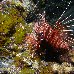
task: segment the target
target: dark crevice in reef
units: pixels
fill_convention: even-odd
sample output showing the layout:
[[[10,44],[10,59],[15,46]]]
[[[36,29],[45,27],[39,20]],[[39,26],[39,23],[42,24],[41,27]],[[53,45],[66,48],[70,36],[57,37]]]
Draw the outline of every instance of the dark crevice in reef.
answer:
[[[6,35],[8,37],[14,36],[13,35],[16,31],[14,26],[12,26],[9,31]]]
[[[3,0],[0,0],[1,3]]]
[[[49,43],[47,42],[44,40],[43,40],[40,45],[40,48],[38,52],[37,50],[37,53],[40,57],[42,61],[43,60],[47,62],[50,62],[48,61],[52,62],[56,62],[61,64],[63,62],[62,58],[60,61],[60,57],[59,59],[60,55],[63,55],[67,53],[69,51],[64,51],[64,49],[58,49],[54,48],[51,44],[47,44]],[[64,56],[63,58],[67,59],[65,58],[68,58]],[[71,61],[69,59],[65,61]],[[56,50],[61,50],[57,52]],[[41,54],[42,55],[40,55],[40,54]]]

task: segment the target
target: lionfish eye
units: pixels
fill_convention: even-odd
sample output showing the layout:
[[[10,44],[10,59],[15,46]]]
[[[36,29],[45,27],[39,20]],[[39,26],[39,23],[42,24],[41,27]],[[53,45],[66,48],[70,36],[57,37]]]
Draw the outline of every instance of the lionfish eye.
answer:
[[[43,37],[43,32],[42,32],[37,35],[41,37],[42,35]]]

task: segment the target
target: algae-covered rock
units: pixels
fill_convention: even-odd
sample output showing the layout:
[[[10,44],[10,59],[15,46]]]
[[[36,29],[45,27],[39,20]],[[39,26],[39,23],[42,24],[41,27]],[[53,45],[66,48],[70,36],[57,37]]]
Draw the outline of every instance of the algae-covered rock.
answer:
[[[26,11],[26,9],[19,5],[18,7],[16,4],[8,2],[6,2],[1,4],[0,5],[0,9],[1,7],[0,14],[0,19],[1,17],[0,22],[0,47],[5,48],[5,47],[10,50],[10,49],[14,49],[14,50],[18,49],[18,44],[22,42],[23,39],[27,33],[31,33],[32,31],[32,27],[27,24],[25,20],[24,20],[27,15],[28,11]]]
[[[26,21],[23,19],[25,19],[28,13],[29,12],[25,9],[27,8],[25,8],[20,5],[18,5],[13,2],[12,2],[6,1],[8,2],[1,3],[0,6],[0,18],[1,16],[0,23],[0,56],[2,56],[7,57],[12,59],[14,61],[10,64],[9,63],[7,64],[12,65],[5,68],[3,70],[3,66],[2,69],[1,67],[2,71],[1,73],[5,73],[5,71],[10,74],[11,73],[15,73],[13,72],[14,68],[13,69],[10,67],[13,65],[15,66],[15,70],[18,68],[22,68],[20,69],[25,68],[23,69],[28,70],[25,66],[28,64],[23,61],[23,57],[20,55],[20,51],[23,49],[25,49],[24,47],[23,40],[24,40],[27,33],[31,33],[32,31],[32,27],[33,29],[32,24],[33,23],[27,24]],[[5,60],[4,65],[6,62]],[[29,69],[30,71],[32,70],[30,69]],[[26,54],[25,55],[27,58]],[[16,71],[15,74],[17,73]]]

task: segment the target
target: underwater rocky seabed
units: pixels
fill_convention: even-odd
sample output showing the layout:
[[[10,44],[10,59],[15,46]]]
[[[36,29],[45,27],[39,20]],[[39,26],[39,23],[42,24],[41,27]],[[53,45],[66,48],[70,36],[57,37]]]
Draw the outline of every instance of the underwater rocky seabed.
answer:
[[[28,24],[24,19],[28,16],[27,15],[29,12],[26,7],[24,8],[20,5],[16,4],[13,2],[12,2],[6,1],[8,2],[0,3],[0,74],[74,74],[74,68],[73,64],[66,62],[64,62],[60,63],[58,59],[57,62],[55,59],[50,57],[48,58],[47,54],[46,56],[44,54],[40,55],[34,53],[33,49],[32,51],[31,49],[32,47],[30,46],[26,47],[24,46],[28,44],[25,44],[25,38],[26,34],[28,34],[32,33],[33,29],[33,22]],[[70,56],[70,58],[74,63],[74,52],[72,51],[69,52]],[[48,59],[52,59],[49,62]],[[33,52],[35,55],[36,56],[33,56]],[[55,57],[59,57],[57,56],[55,55]],[[45,59],[46,58],[46,61]]]

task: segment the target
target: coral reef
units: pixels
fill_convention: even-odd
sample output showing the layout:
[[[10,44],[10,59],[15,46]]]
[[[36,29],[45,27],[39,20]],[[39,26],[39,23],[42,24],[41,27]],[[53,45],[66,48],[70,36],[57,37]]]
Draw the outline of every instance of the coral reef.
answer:
[[[64,23],[61,23],[60,19],[54,24],[52,23],[51,25],[51,20],[49,21],[47,21],[45,17],[46,13],[44,11],[44,13],[42,12],[45,4],[45,0],[41,0],[37,2],[39,3],[36,5],[37,0],[26,0],[28,1],[24,0],[3,0],[2,2],[0,1],[0,36],[0,74],[73,74],[74,72],[74,51],[72,47],[74,43],[74,39],[73,38],[69,36],[69,32],[66,32],[67,27],[62,24]]]

